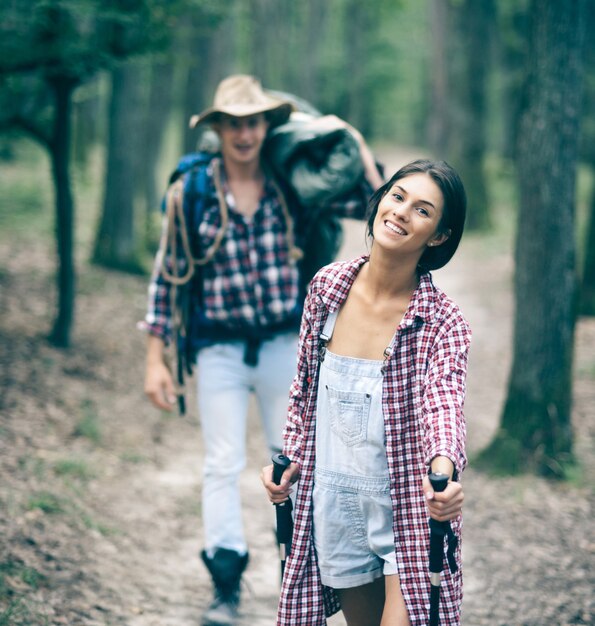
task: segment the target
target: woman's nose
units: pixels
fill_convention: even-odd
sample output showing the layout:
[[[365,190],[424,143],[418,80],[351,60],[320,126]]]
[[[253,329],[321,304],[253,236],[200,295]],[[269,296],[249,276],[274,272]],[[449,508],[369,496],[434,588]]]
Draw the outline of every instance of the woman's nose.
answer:
[[[409,207],[407,202],[402,202],[393,206],[393,214],[398,218],[404,221],[408,221],[409,217]]]

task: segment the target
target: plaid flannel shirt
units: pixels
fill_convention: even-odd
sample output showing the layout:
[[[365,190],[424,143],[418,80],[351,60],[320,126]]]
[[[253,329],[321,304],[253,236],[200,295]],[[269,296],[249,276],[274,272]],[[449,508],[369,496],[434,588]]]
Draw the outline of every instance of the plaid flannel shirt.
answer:
[[[257,326],[264,327],[282,324],[300,316],[299,270],[296,261],[290,258],[286,233],[287,226],[275,187],[267,180],[258,210],[249,220],[235,210],[235,201],[229,190],[224,171],[221,166],[222,187],[229,210],[229,221],[220,245],[211,261],[201,267],[202,289],[202,304],[207,318],[233,331]],[[166,254],[166,267],[171,268],[174,262],[170,254],[161,249],[157,255],[149,288],[148,310],[141,328],[169,343],[172,335],[172,316],[170,300],[171,286],[163,277],[161,270],[163,254]],[[213,162],[207,166],[208,190],[203,199],[204,205],[201,221],[195,233],[190,233],[190,237],[198,237],[199,249],[206,250],[211,246],[220,227],[221,215],[213,179]],[[186,272],[186,262],[182,255],[182,245],[177,245],[179,274]]]
[[[220,160],[221,181],[229,211],[229,223],[220,246],[212,260],[201,268],[202,284],[202,304],[206,318],[232,331],[255,327],[277,326],[295,321],[296,329],[301,315],[304,294],[300,288],[299,264],[289,257],[287,227],[277,192],[268,178],[259,209],[250,220],[234,211],[235,201],[229,190],[222,161]],[[161,271],[164,253],[166,266],[171,274],[174,261],[170,254],[160,249],[156,257],[148,292],[148,304],[145,319],[138,325],[140,329],[159,337],[168,345],[172,336],[171,284],[164,279]],[[208,189],[203,200],[205,204],[197,233],[190,233],[190,237],[199,237],[199,249],[207,250],[213,242],[220,224],[220,209],[215,188],[212,161],[207,167]],[[327,209],[342,217],[364,219],[367,199],[373,190],[364,179],[353,192],[330,203]],[[186,272],[186,261],[182,255],[182,247],[178,236],[178,255],[176,261],[180,276]],[[301,213],[299,209],[292,214],[296,234],[301,232]]]
[[[451,460],[460,476],[466,464],[465,445],[466,428],[463,413],[467,359],[471,336],[469,326],[456,305],[434,285],[429,274],[423,274],[405,316],[396,330],[397,338],[383,381],[383,411],[385,418],[386,449],[391,485],[394,540],[401,587],[412,626],[428,624],[430,589],[429,564],[429,517],[422,489],[422,479],[434,457],[441,454]],[[315,433],[319,338],[328,314],[342,305],[359,270],[369,257],[364,256],[349,262],[331,264],[321,270],[313,280],[304,307],[300,336],[297,374],[291,388],[288,418],[284,434],[286,455],[301,466],[301,475],[297,485],[292,551],[286,563],[278,614],[278,626],[324,626],[327,617],[339,610],[338,598],[332,589],[322,586],[312,536],[312,495],[315,464]],[[454,626],[460,624],[460,607],[462,599],[461,543],[455,554],[460,569],[452,575],[446,567],[442,575],[440,622],[442,626]],[[460,517],[450,524],[460,540],[462,521]]]

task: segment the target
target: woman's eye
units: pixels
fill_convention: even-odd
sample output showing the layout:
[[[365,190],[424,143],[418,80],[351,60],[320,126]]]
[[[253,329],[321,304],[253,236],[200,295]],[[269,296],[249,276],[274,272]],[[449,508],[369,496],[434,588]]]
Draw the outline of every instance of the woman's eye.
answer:
[[[401,201],[404,199],[400,193],[393,193],[393,196],[396,200]]]
[[[418,207],[417,210],[421,215],[425,216],[429,216],[429,211],[422,207]]]

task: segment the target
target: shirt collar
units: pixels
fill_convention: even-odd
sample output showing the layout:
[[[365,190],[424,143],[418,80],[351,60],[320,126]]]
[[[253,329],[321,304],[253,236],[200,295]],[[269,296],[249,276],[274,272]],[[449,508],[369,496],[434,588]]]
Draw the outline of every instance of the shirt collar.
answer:
[[[430,272],[426,272],[419,277],[419,284],[414,292],[406,312],[400,325],[403,328],[415,325],[420,320],[424,322],[432,322],[436,316],[436,293]],[[343,304],[356,277],[361,268],[369,259],[369,255],[363,255],[344,264],[341,272],[334,277],[328,289],[319,294],[319,298],[330,312],[337,310]]]

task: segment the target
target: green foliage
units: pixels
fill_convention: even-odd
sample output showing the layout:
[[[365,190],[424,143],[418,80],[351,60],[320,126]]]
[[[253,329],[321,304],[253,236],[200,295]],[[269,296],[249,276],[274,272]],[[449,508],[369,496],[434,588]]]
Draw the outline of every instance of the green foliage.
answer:
[[[40,491],[31,495],[27,504],[27,510],[33,510],[38,509],[47,514],[57,514],[65,512],[65,503],[63,499],[53,493],[46,491]]]
[[[16,559],[9,559],[0,563],[0,626],[45,626],[49,624],[47,616],[41,610],[37,610],[34,604],[23,597],[24,593],[28,591],[35,591],[47,583],[47,577],[35,569]]]
[[[81,459],[64,459],[56,462],[54,465],[54,470],[57,475],[67,477],[71,477],[79,480],[85,482],[95,477],[96,474],[86,461]]]
[[[18,458],[18,466],[20,470],[27,474],[35,477],[39,481],[44,481],[46,474],[46,464],[44,460],[33,456],[22,456]]]
[[[78,82],[99,70],[133,54],[141,54],[164,45],[179,3],[154,0],[122,0],[107,2],[100,2],[96,0],[15,0],[4,4],[0,12],[1,21],[0,32],[0,73],[5,74],[39,69],[47,76],[59,75],[71,77]]]
[[[22,598],[12,599],[8,600],[8,605],[3,609],[2,594],[0,589],[0,626],[49,626],[50,622],[48,616],[37,610],[33,607],[32,603],[26,601]]]
[[[82,415],[73,433],[75,436],[84,437],[96,444],[100,443],[102,439],[102,435],[97,412],[91,400],[84,400],[81,405],[81,411]]]
[[[37,589],[48,580],[46,576],[42,574],[35,569],[27,566],[23,562],[16,560],[9,560],[4,562],[0,562],[0,595],[5,595],[7,590],[7,583],[6,578],[9,577],[20,581],[32,589]]]
[[[16,231],[21,235],[34,234],[51,235],[53,226],[52,213],[48,208],[51,203],[50,179],[46,160],[43,157],[42,151],[30,141],[24,141],[19,138],[12,141],[12,149],[14,153],[14,159],[2,164],[2,175],[0,179],[0,232],[5,235],[13,236]],[[36,178],[36,184],[31,183],[33,171]]]

